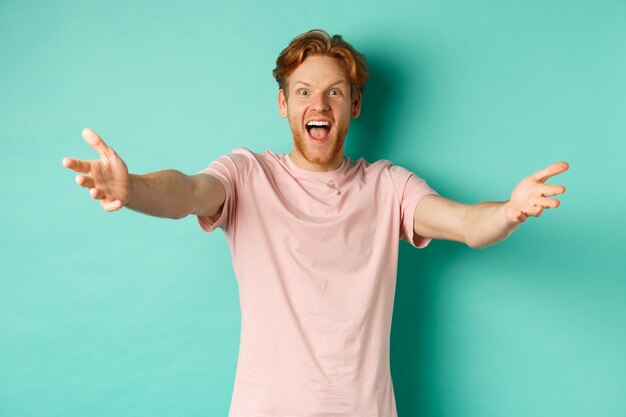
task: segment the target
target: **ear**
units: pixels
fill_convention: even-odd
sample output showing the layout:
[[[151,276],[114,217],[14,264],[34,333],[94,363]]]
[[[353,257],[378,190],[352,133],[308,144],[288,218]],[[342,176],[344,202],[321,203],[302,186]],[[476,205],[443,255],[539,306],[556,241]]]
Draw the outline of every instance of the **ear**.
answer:
[[[279,112],[281,117],[285,118],[288,116],[287,107],[287,99],[284,93],[283,89],[279,89],[278,96],[278,104]]]
[[[352,118],[358,118],[360,114],[361,108],[361,94],[359,94],[356,98],[352,104]]]

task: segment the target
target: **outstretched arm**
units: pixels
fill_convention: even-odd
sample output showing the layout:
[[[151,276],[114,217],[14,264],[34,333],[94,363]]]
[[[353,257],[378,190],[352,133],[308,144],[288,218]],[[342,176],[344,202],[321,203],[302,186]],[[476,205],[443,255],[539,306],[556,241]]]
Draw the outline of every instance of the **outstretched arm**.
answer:
[[[488,246],[506,238],[522,223],[530,216],[539,217],[545,208],[555,208],[559,206],[559,200],[552,198],[548,198],[565,192],[565,187],[561,185],[553,185],[545,184],[546,180],[567,170],[570,166],[565,162],[560,162],[538,171],[520,181],[513,191],[510,200],[503,202],[485,202],[474,205],[463,204],[435,195],[430,195],[422,198],[416,208],[414,215],[414,230],[416,234],[426,237],[464,242],[469,246],[476,248]]]
[[[76,178],[78,185],[88,189],[92,198],[99,200],[104,210],[110,212],[126,207],[147,214],[160,217],[181,218],[189,214],[195,214],[209,216],[218,213],[225,199],[225,191],[219,179],[207,174],[189,176],[174,170],[165,170],[142,175],[129,174],[126,164],[113,149],[109,146],[91,129],[84,129],[82,134],[85,141],[98,152],[100,159],[88,161],[69,158],[62,159],[64,166],[80,173]]]

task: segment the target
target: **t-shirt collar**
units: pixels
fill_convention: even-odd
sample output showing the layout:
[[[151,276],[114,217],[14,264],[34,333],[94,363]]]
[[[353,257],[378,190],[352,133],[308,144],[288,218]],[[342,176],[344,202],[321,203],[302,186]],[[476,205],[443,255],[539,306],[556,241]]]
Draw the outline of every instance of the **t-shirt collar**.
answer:
[[[347,158],[344,154],[341,166],[334,170],[330,171],[313,171],[307,170],[297,166],[290,158],[289,154],[284,154],[286,163],[290,170],[299,176],[305,176],[321,180],[325,180],[338,179],[344,175],[344,170],[347,164]]]

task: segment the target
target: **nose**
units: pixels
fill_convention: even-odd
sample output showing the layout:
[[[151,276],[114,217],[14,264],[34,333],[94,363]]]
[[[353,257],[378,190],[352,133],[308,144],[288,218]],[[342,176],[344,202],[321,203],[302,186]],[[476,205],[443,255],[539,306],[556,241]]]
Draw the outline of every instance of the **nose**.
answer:
[[[325,111],[329,110],[328,99],[328,97],[324,94],[314,94],[312,98],[312,101],[311,106],[313,110],[318,111]]]

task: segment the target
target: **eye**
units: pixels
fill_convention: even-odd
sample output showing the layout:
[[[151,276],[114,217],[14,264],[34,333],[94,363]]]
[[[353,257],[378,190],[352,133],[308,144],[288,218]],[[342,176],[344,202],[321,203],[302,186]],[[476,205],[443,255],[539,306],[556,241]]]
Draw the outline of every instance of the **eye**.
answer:
[[[330,96],[338,96],[342,95],[342,93],[341,91],[337,89],[332,89],[334,90],[330,90],[329,93]]]
[[[308,96],[308,90],[304,89],[301,89],[297,91],[297,94],[300,96]]]

